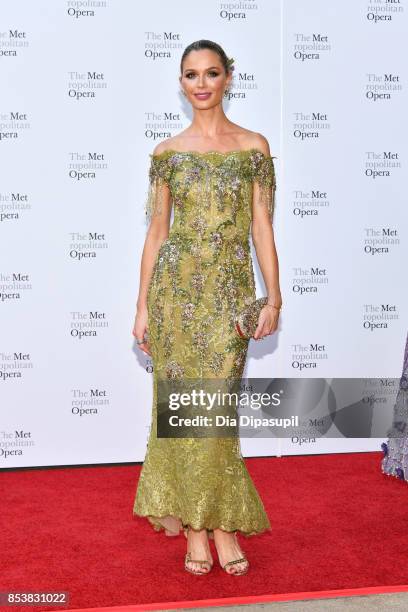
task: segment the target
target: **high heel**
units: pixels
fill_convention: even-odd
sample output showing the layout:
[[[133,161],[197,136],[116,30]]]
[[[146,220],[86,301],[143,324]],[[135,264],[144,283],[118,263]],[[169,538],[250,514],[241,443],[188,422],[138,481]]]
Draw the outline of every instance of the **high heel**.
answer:
[[[230,575],[243,575],[247,573],[249,568],[249,562],[247,558],[241,549],[237,540],[236,534],[234,531],[234,536],[236,544],[242,556],[239,558],[228,562],[221,566],[226,573]],[[232,572],[227,571],[227,567],[234,565],[240,563],[246,563],[244,569]]]
[[[213,566],[213,562],[207,559],[203,560],[191,559],[191,552],[187,552],[185,556],[184,566],[185,570],[193,574],[197,575],[201,575],[208,574],[211,570]],[[208,566],[207,571],[194,570],[188,567],[188,563],[198,563],[202,567]],[[188,540],[188,533],[189,527],[183,527],[183,530],[186,537]]]
[[[232,575],[242,575],[247,573],[249,568],[249,562],[245,555],[241,557],[241,558],[227,562],[222,568],[227,574]],[[228,566],[239,563],[244,563],[242,562],[246,562],[246,567],[242,570],[232,572],[228,572],[226,569]]]
[[[207,574],[211,571],[213,564],[208,560],[200,560],[192,559],[191,557],[191,553],[187,552],[185,556],[185,569],[189,572],[196,575],[202,575]],[[188,567],[187,563],[197,563],[201,565],[202,566],[208,565],[208,569],[209,570],[205,571],[194,570]]]

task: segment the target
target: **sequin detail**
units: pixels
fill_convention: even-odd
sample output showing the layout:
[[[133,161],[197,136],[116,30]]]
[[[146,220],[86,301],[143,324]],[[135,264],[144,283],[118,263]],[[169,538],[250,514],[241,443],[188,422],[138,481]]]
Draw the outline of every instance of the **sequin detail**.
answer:
[[[406,337],[402,371],[399,383],[394,409],[393,425],[389,432],[389,437],[386,443],[381,444],[384,455],[381,461],[381,469],[384,474],[395,477],[408,482],[408,333]]]
[[[183,526],[189,525],[195,529],[223,529],[227,531],[238,531],[247,536],[271,529],[269,520],[241,453],[239,438],[157,438],[157,388],[159,379],[213,378],[234,379],[242,377],[249,341],[238,336],[235,330],[235,314],[255,299],[255,282],[249,242],[254,181],[259,183],[259,205],[267,207],[272,218],[275,177],[272,158],[255,149],[225,153],[211,152],[204,153],[168,151],[152,156],[149,174],[150,183],[146,211],[147,220],[163,211],[163,189],[165,183],[170,190],[174,213],[174,219],[167,239],[161,244],[154,266],[147,296],[150,345],[153,363],[153,409],[147,451],[137,487],[133,513],[147,518],[156,530],[166,528],[175,533]]]

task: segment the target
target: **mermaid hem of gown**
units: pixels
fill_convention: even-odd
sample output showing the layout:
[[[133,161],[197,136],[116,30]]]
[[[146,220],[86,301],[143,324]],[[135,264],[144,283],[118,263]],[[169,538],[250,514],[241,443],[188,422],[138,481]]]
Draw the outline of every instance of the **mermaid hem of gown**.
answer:
[[[137,512],[133,512],[133,517],[140,517],[147,518],[155,531],[159,532],[165,530],[167,536],[177,536],[183,528],[190,527],[197,531],[205,529],[212,534],[215,529],[221,529],[228,532],[237,532],[246,537],[260,534],[272,530],[269,521],[265,525],[260,525],[255,529],[248,531],[233,523],[212,525],[208,527],[208,524],[198,524],[193,521],[189,521],[183,522],[181,518],[174,515],[168,514],[161,516],[155,516],[147,514],[140,514]]]

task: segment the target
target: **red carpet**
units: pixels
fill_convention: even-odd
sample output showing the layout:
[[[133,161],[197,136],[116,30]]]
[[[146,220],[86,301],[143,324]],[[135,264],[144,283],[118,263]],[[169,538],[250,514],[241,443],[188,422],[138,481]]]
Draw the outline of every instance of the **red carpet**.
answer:
[[[209,576],[193,576],[182,569],[186,542],[183,535],[171,538],[154,531],[146,519],[132,517],[132,508],[140,466],[78,467],[1,471],[1,523],[0,592],[12,590],[37,591],[69,591],[70,599],[67,609],[212,599],[313,591],[322,591],[408,584],[408,487],[406,483],[383,475],[380,470],[381,452],[258,459],[247,459],[247,466],[264,501],[274,532],[249,538],[239,537],[251,563],[250,573],[241,577],[227,576],[216,562]],[[65,606],[7,607],[7,611],[56,610]]]

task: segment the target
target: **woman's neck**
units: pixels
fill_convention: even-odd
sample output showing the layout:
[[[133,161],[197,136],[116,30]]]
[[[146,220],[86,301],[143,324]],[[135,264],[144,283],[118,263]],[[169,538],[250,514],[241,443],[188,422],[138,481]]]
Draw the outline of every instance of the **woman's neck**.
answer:
[[[221,105],[209,109],[203,110],[195,110],[193,119],[188,131],[188,135],[192,137],[214,139],[228,132],[228,128],[232,127],[233,123],[227,118]]]

